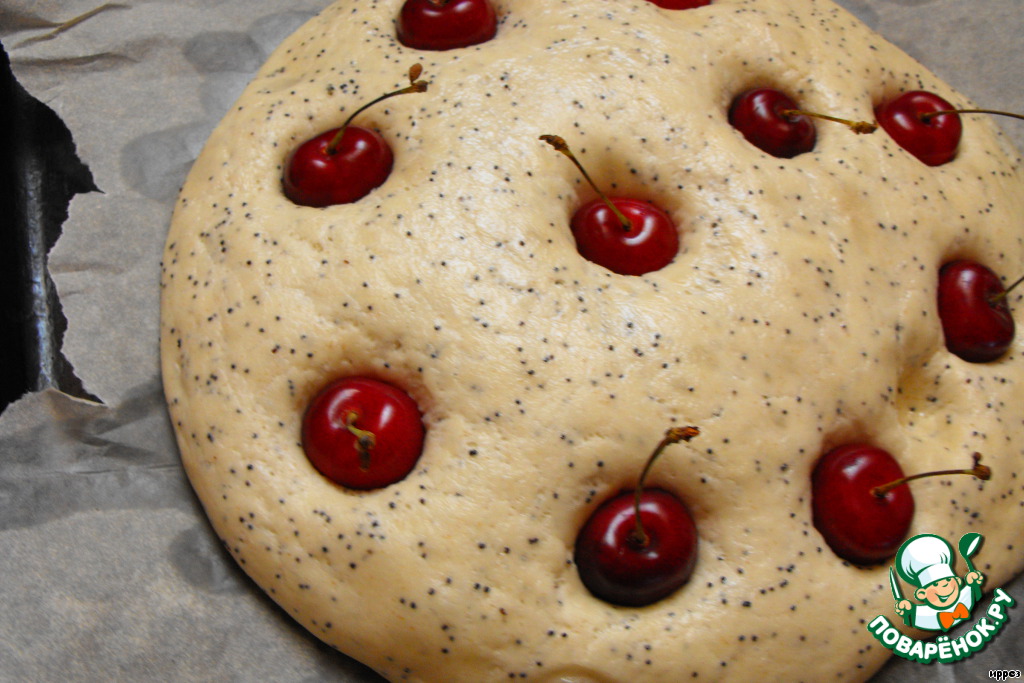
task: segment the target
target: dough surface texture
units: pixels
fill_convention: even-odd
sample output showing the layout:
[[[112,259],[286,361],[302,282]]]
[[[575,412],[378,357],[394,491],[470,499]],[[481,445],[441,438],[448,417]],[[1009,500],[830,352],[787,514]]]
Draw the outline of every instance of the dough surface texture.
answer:
[[[990,591],[1021,570],[1024,369],[1020,337],[1001,360],[968,364],[945,350],[936,308],[936,270],[953,257],[975,258],[1010,280],[1022,271],[1024,193],[1018,155],[988,119],[967,118],[957,158],[947,165],[927,168],[880,131],[858,136],[839,124],[818,123],[815,149],[791,159],[775,159],[749,144],[725,118],[731,98],[752,86],[777,86],[812,111],[871,121],[874,107],[906,90],[927,89],[962,107],[969,101],[828,0],[718,0],[706,7],[678,12],[631,0],[497,0],[498,35],[482,45],[438,53],[407,49],[393,38],[399,0],[342,0],[330,6],[281,45],[210,138],[177,202],[163,265],[162,352],[166,394],[188,476],[226,548],[254,580],[312,634],[396,681],[617,681],[866,679],[889,657],[864,624],[879,613],[895,621],[886,565],[858,568],[836,558],[812,523],[810,474],[821,453],[838,444],[862,440],[889,450],[907,473],[967,466],[977,450],[994,474],[985,484],[968,477],[929,478],[912,484],[916,511],[911,531],[953,539],[977,530],[986,541],[975,561]],[[572,562],[576,532],[599,503],[632,484],[667,426],[699,425],[700,437],[671,447],[652,469],[649,483],[680,495],[695,518],[700,542],[690,582],[668,598],[644,608],[612,607],[587,593]],[[304,407],[328,381],[348,375],[377,376],[405,389],[424,411],[425,452],[408,478],[384,488],[360,493],[332,484],[311,467],[299,443]],[[281,192],[282,165],[294,146],[340,123],[361,104],[403,85],[413,63],[421,63],[429,92],[395,97],[361,114],[355,123],[380,130],[394,151],[394,169],[385,183],[355,203],[321,209],[294,206]],[[567,160],[537,138],[560,134],[609,193],[651,200],[669,213],[680,229],[680,253],[668,267],[643,276],[619,276],[578,256],[568,225],[573,210],[595,195]]]

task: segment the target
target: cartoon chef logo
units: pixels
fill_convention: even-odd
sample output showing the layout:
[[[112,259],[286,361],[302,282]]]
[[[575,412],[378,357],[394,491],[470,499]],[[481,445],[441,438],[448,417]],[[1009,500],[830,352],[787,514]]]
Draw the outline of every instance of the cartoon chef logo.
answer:
[[[934,534],[922,534],[912,537],[902,545],[895,558],[895,569],[904,582],[917,588],[912,592],[917,604],[904,597],[902,587],[890,567],[890,578],[895,604],[895,611],[907,625],[924,630],[944,632],[967,619],[980,596],[984,576],[974,568],[970,558],[978,549],[982,541],[981,534],[968,533],[960,540],[959,548],[969,571],[962,577],[957,575],[954,568],[955,556],[952,546],[944,539]]]
[[[951,663],[963,660],[982,650],[990,640],[996,636],[1009,621],[1009,609],[1016,605],[1016,600],[999,587],[995,587],[989,605],[981,604],[981,587],[986,577],[974,567],[971,557],[980,549],[984,537],[972,532],[962,535],[957,548],[966,565],[966,572],[962,577],[957,575],[955,567],[956,556],[950,543],[934,534],[921,534],[909,539],[901,546],[889,571],[891,588],[895,602],[895,611],[909,627],[940,633],[922,640],[902,632],[883,614],[876,615],[867,625],[867,630],[883,646],[904,659],[924,663]],[[970,618],[972,622],[952,633],[948,631]],[[904,583],[914,587],[912,594],[904,597]]]

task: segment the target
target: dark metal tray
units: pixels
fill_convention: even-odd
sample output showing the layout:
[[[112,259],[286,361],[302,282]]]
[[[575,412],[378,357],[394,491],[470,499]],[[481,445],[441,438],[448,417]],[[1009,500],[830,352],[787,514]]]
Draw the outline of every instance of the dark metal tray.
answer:
[[[0,411],[26,392],[52,387],[80,396],[86,395],[68,363],[60,353],[60,344],[66,324],[53,285],[46,270],[46,255],[59,236],[70,199],[77,193],[95,190],[91,172],[77,158],[69,131],[53,111],[26,93],[13,77],[7,55],[0,44]]]

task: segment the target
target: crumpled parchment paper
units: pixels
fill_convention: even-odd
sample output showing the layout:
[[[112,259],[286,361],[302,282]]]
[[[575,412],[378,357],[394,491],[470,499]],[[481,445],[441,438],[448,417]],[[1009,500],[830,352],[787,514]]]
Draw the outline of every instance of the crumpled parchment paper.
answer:
[[[0,680],[167,680],[380,681],[375,674],[310,637],[242,574],[211,532],[181,470],[160,387],[158,349],[159,263],[176,191],[211,130],[278,42],[327,4],[328,0],[122,0],[0,0],[0,35],[20,84],[64,119],[101,192],[77,196],[49,264],[69,326],[63,351],[96,404],[49,390],[23,397],[0,417]],[[1017,75],[1024,64],[1024,9],[1018,0],[838,0],[843,5],[981,105],[1024,113],[1024,95]],[[988,669],[1024,669],[1024,620],[1012,611],[1011,624],[981,653],[957,665],[921,665],[895,659],[878,675],[877,681],[959,681],[987,679]],[[998,122],[1019,147],[1024,146],[1024,123],[1008,120]],[[1012,596],[1024,599],[1024,580],[1005,587]]]

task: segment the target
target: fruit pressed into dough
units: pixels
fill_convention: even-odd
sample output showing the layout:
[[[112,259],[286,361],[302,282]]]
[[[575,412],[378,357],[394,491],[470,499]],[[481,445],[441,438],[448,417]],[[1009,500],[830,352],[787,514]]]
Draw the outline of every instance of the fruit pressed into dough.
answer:
[[[886,449],[907,473],[968,466],[975,450],[993,470],[991,481],[953,476],[915,481],[911,535],[983,533],[986,545],[974,559],[990,590],[1021,570],[1024,367],[1019,340],[994,363],[968,363],[946,351],[936,305],[937,269],[954,258],[978,259],[1006,279],[1022,271],[1024,194],[1018,156],[988,119],[965,119],[957,157],[942,166],[927,167],[880,130],[867,136],[821,121],[813,150],[785,160],[765,154],[728,123],[730,101],[753,86],[780,88],[809,110],[872,121],[874,108],[908,90],[929,90],[962,107],[966,99],[828,0],[716,0],[707,7],[672,11],[641,0],[498,0],[495,37],[471,47],[436,52],[406,48],[394,38],[400,0],[343,0],[326,8],[278,49],[210,138],[177,202],[163,265],[162,352],[166,392],[185,467],[217,533],[244,570],[311,633],[394,680],[589,682],[707,680],[857,680],[869,677],[890,654],[865,628],[867,620],[894,610],[886,564],[861,568],[837,558],[811,520],[811,473],[821,455],[836,445],[862,441]],[[668,426],[699,425],[700,436],[666,451],[651,470],[648,484],[677,494],[694,517],[699,541],[693,576],[672,595],[643,608],[612,606],[587,592],[573,563],[575,536],[598,504],[633,484]],[[350,375],[383,379],[409,393],[423,413],[424,451],[406,478],[384,487],[358,491],[334,484],[313,468],[301,445],[305,407],[328,382]],[[394,169],[381,185],[354,203],[320,208],[297,206],[282,193],[282,169],[291,151],[378,95],[401,87],[416,62],[429,91],[397,97],[361,113],[355,123],[378,130],[394,151]],[[575,209],[596,196],[574,167],[538,137],[562,135],[597,182],[613,194],[649,200],[669,214],[679,230],[679,252],[668,266],[643,275],[618,275],[580,256],[568,225]]]

